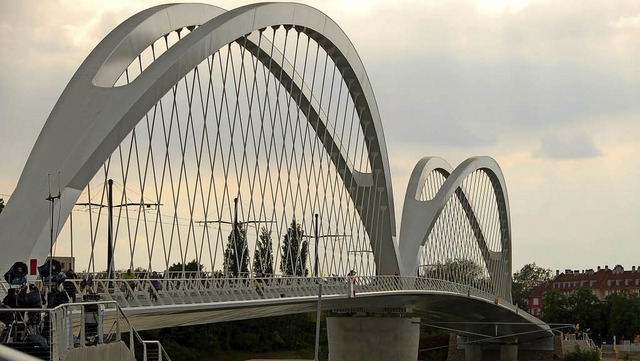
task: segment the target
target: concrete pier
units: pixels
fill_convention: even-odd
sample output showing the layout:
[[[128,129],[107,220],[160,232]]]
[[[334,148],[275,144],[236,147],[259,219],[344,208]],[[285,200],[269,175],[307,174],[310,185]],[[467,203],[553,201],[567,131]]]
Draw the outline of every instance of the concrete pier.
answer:
[[[401,361],[415,361],[418,356],[418,351],[420,331],[419,318],[388,317],[327,317],[327,326],[329,353],[329,361],[386,361],[390,360]]]

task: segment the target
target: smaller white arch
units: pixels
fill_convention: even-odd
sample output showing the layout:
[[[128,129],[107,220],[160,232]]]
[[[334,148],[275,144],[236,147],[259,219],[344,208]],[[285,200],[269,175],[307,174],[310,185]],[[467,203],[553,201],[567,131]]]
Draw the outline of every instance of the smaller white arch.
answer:
[[[478,240],[482,251],[496,289],[504,299],[511,300],[511,246],[510,217],[505,182],[501,169],[495,160],[489,157],[473,157],[463,161],[455,170],[450,171],[451,167],[446,161],[437,157],[427,157],[420,160],[414,168],[407,189],[401,224],[399,245],[403,275],[415,275],[418,266],[419,249],[426,241],[440,215],[450,198],[456,196],[456,191],[470,174],[478,170],[483,170],[490,179],[498,204],[500,218],[501,238],[501,252],[495,252],[489,251],[484,240]],[[426,178],[430,173],[437,170],[444,174],[449,173],[446,180],[433,199],[426,201],[419,200],[420,192]],[[474,215],[466,215],[471,222],[475,221]]]

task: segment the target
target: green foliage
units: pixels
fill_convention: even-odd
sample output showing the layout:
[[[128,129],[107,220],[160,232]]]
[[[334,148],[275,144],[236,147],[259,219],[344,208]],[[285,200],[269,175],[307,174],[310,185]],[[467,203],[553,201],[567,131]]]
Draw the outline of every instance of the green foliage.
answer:
[[[440,263],[427,267],[423,267],[420,273],[422,277],[441,279],[459,283],[477,285],[478,283],[486,278],[485,270],[483,266],[471,260],[465,259],[447,259],[444,263]]]
[[[175,360],[194,360],[219,359],[238,359],[233,356],[233,352],[243,352],[260,353],[296,350],[299,355],[308,358],[312,358],[315,338],[315,320],[305,314],[283,316],[248,320],[213,324],[171,328],[141,332],[142,339],[156,339],[160,341],[171,358]],[[322,348],[323,359],[326,359],[327,351],[326,346]],[[322,334],[321,344],[326,345],[326,334]]]
[[[590,288],[580,287],[574,290],[567,298],[568,303],[568,307],[571,311],[570,314],[571,318],[570,323],[575,324],[579,324],[581,330],[591,329],[593,331],[601,329],[603,325],[601,320],[602,304],[600,301]]]
[[[243,223],[236,223],[233,230],[229,235],[227,245],[224,254],[224,259],[223,268],[226,275],[237,277],[241,275],[247,275],[249,271],[248,264],[249,266],[249,256],[247,244],[246,227]]]
[[[528,300],[531,289],[540,284],[551,277],[551,270],[539,267],[534,262],[523,266],[519,271],[513,274],[512,293],[513,302],[523,309],[528,310]]]
[[[183,265],[181,262],[175,263],[170,266],[168,270],[170,272],[177,272],[185,272],[187,277],[195,277],[194,273],[199,271],[203,271],[204,267],[195,259]]]
[[[272,243],[271,232],[266,229],[266,227],[262,227],[261,230],[254,255],[254,271],[256,275],[271,275],[274,273],[273,264],[273,258]]]
[[[281,271],[286,275],[295,276],[308,276],[307,258],[308,248],[308,242],[304,240],[304,232],[301,225],[297,223],[294,218],[283,239],[282,250],[282,260],[280,266]]]
[[[640,298],[637,294],[626,291],[614,293],[608,296],[607,301],[608,310],[610,318],[609,321],[609,330],[610,334],[629,340],[633,339],[636,334],[640,333]]]
[[[636,335],[640,333],[640,296],[627,290],[610,294],[605,301],[600,301],[590,289],[581,287],[576,289],[568,296],[559,290],[552,290],[544,293],[542,303],[542,320],[550,323],[579,324],[581,331],[587,331],[591,337],[598,342],[607,339],[612,339],[614,335],[621,339],[631,340]]]
[[[575,350],[572,352],[565,353],[561,361],[600,361],[600,354],[599,350],[595,349],[589,350],[584,350],[580,348],[577,344]]]
[[[543,294],[541,310],[542,312],[542,320],[548,323],[572,323],[571,313],[568,297],[561,291],[554,289]]]

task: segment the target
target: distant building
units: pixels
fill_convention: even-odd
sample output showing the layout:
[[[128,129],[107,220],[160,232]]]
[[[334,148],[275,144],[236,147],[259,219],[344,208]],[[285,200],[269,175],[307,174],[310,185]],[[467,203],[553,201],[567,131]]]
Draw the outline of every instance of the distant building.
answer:
[[[567,269],[561,274],[557,269],[555,277],[533,288],[530,292],[528,303],[529,313],[537,317],[541,317],[542,298],[543,294],[548,291],[554,289],[560,290],[566,294],[570,294],[575,288],[582,287],[592,289],[594,293],[599,299],[603,300],[610,294],[624,290],[628,290],[634,293],[640,293],[640,267],[632,266],[632,270],[625,270],[621,265],[616,265],[612,270],[606,265],[603,269],[599,265],[596,271],[592,269],[584,270],[573,270]]]

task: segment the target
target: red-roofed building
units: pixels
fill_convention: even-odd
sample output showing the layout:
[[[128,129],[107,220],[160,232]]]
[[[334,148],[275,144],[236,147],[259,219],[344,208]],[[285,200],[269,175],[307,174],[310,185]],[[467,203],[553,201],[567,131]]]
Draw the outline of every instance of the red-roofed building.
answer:
[[[529,313],[537,317],[541,317],[542,298],[544,293],[552,289],[556,289],[568,294],[578,287],[584,287],[592,289],[596,296],[602,300],[610,294],[624,290],[629,290],[635,293],[640,293],[640,267],[633,266],[631,270],[626,271],[620,264],[611,269],[607,265],[603,268],[598,267],[597,272],[592,269],[584,270],[573,270],[567,269],[563,274],[556,270],[556,276],[550,280],[533,288],[530,293],[528,305]]]

